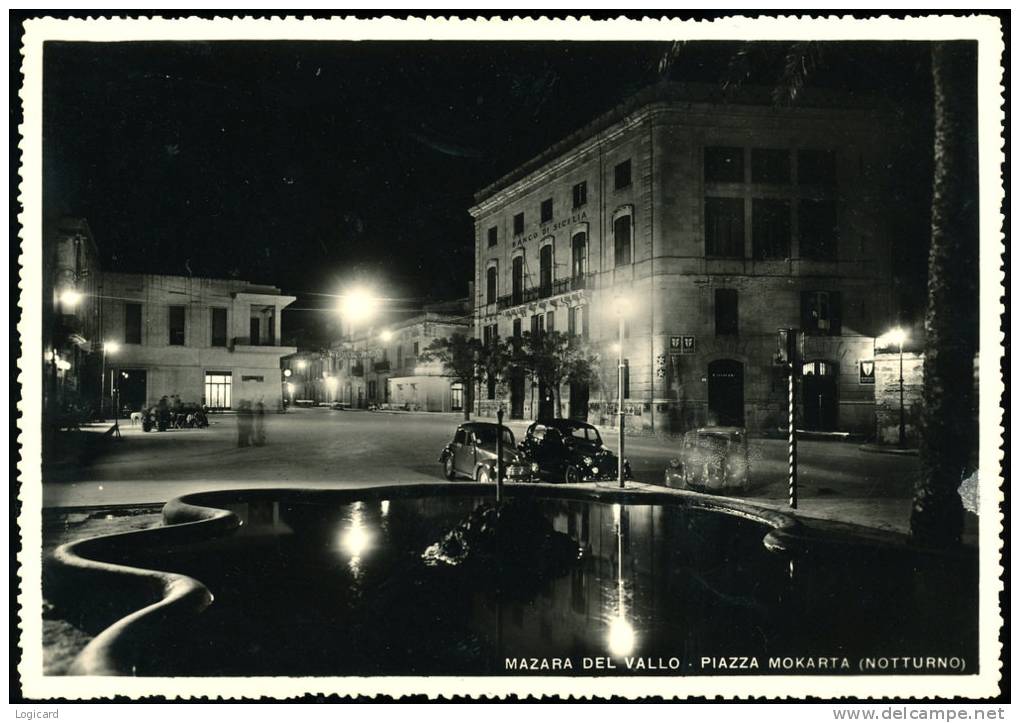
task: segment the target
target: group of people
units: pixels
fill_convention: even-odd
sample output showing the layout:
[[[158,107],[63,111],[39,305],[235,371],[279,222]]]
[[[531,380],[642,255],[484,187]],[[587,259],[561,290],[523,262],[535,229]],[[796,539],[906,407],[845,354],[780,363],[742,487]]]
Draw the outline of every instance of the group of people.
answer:
[[[154,428],[161,430],[190,427],[203,427],[208,426],[207,408],[203,405],[187,404],[182,403],[179,396],[175,394],[169,397],[165,395],[161,397],[156,406],[141,412],[144,431]]]
[[[238,447],[263,446],[266,442],[265,417],[265,407],[263,402],[260,398],[254,405],[249,400],[241,400],[236,413],[238,434]]]

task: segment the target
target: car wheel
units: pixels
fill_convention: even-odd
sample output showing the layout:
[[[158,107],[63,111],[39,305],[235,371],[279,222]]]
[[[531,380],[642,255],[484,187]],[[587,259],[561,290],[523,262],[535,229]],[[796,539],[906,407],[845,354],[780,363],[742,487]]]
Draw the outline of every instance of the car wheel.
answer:
[[[489,472],[487,468],[482,468],[478,474],[478,482],[485,485],[490,484],[491,480]]]
[[[445,459],[444,464],[444,473],[445,477],[449,480],[453,480],[456,476],[452,454]]]
[[[581,474],[577,468],[573,466],[568,466],[565,473],[565,482],[569,484],[576,484],[581,482],[582,480]]]

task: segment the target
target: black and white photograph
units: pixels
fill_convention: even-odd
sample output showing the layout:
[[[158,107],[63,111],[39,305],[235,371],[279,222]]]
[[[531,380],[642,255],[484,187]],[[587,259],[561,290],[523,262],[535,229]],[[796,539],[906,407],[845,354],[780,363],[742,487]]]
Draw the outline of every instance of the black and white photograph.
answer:
[[[23,19],[18,238],[10,280],[17,293],[20,460],[10,508],[20,536],[17,614],[19,694],[30,700],[134,697],[368,695],[800,698],[994,699],[1009,687],[1002,677],[1004,443],[1004,287],[1003,16],[957,14],[915,18],[549,19],[41,18]]]

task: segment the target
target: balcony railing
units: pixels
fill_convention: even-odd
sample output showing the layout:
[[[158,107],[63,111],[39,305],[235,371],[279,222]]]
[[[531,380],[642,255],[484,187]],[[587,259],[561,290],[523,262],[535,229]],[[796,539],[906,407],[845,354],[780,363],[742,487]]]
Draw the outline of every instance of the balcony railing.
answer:
[[[497,298],[497,310],[503,310],[527,303],[564,294],[573,291],[582,290],[590,287],[590,280],[591,274],[556,280],[550,284],[533,287],[510,295],[502,296]]]
[[[267,347],[276,346],[276,342],[275,337],[260,338],[252,339],[249,337],[233,337],[231,341],[231,346],[254,346]]]

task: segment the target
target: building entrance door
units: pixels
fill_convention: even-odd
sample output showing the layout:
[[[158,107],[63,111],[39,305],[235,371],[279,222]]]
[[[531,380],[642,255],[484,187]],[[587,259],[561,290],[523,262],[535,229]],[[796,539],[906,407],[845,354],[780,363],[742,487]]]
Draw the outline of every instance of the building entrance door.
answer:
[[[589,384],[572,383],[570,385],[569,413],[571,418],[582,421],[587,421],[589,397]]]
[[[118,380],[119,402],[121,409],[130,412],[140,411],[146,405],[147,372],[143,369],[121,369]]]
[[[744,426],[743,380],[743,366],[741,362],[729,359],[722,359],[711,362],[708,366],[708,392],[709,424],[721,426]]]
[[[518,370],[513,370],[510,380],[510,394],[511,398],[510,409],[510,419],[524,419],[524,413],[525,380],[522,372]]]
[[[804,429],[815,431],[836,431],[838,422],[838,407],[837,390],[838,368],[836,364],[828,361],[812,361],[804,364],[802,372],[802,386],[803,422]]]

